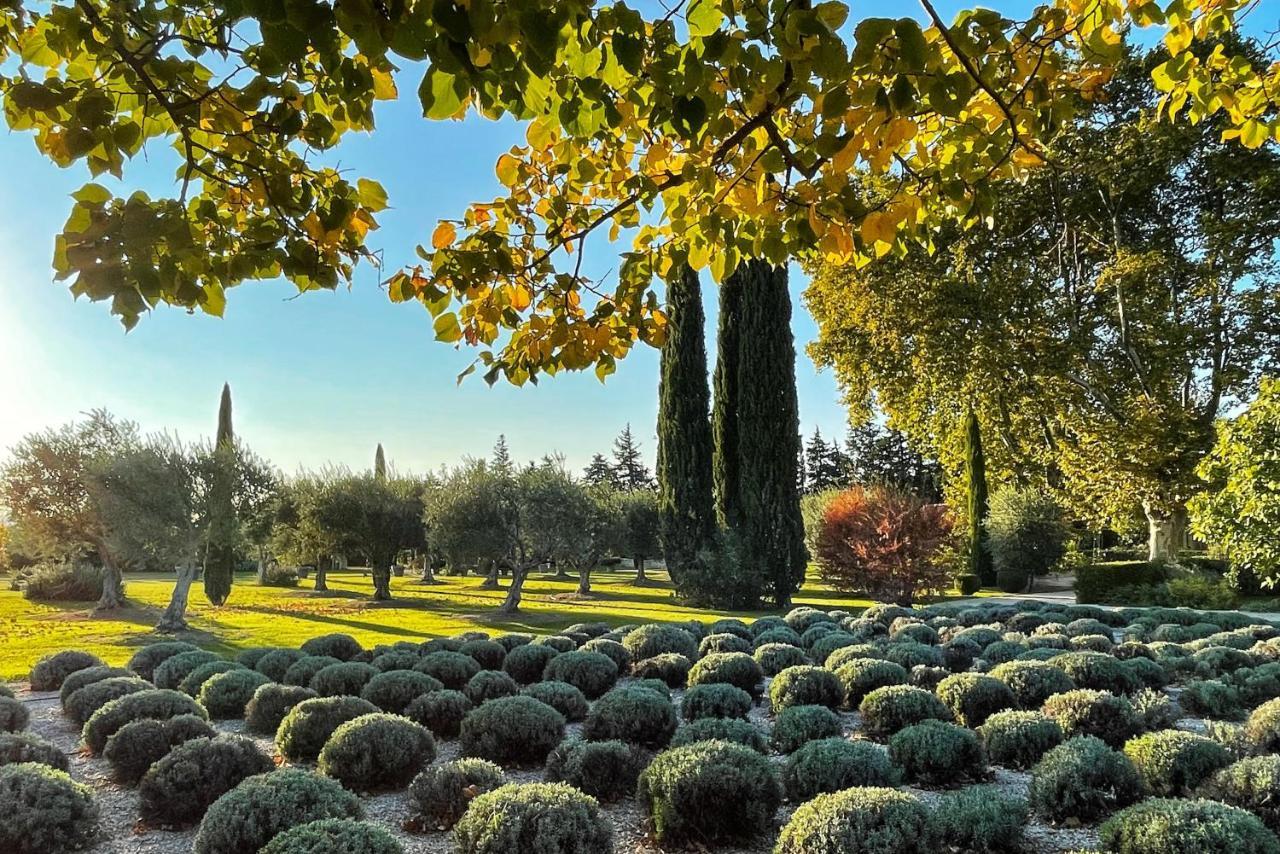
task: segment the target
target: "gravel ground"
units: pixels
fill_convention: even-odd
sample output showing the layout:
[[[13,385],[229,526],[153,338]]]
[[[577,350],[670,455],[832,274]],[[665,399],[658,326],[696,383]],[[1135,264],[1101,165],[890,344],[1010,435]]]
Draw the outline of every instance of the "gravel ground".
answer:
[[[183,854],[191,850],[195,833],[151,829],[138,824],[138,797],[135,789],[113,783],[106,761],[82,753],[79,748],[79,730],[61,714],[57,692],[29,692],[26,685],[14,684],[15,691],[31,710],[30,730],[50,740],[70,757],[72,777],[93,787],[102,810],[103,830],[102,840],[90,850],[91,854]],[[412,812],[406,792],[396,792],[363,798],[367,818],[395,834],[409,854],[450,854],[455,850],[450,832],[410,833],[402,827]],[[617,854],[663,851],[647,833],[645,815],[634,798],[603,807],[615,830]],[[1097,847],[1096,827],[1056,827],[1031,820],[1026,827],[1027,852],[1047,854]],[[770,854],[778,831],[790,817],[794,805],[785,804],[779,809],[774,830],[752,846],[716,848],[725,854]],[[1031,774],[996,768],[990,784],[1009,796],[1026,797]],[[438,762],[458,757],[458,743],[452,740],[438,743]],[[936,802],[945,795],[945,790],[905,787],[928,803]],[[771,723],[764,702],[754,706],[749,719],[766,729]],[[541,771],[508,771],[507,777],[514,782],[532,782],[541,778]],[[852,735],[860,730],[861,722],[858,713],[842,713],[845,732]],[[214,724],[219,731],[243,734],[243,721],[222,721]],[[276,755],[272,738],[250,735],[269,755]],[[1178,722],[1179,728],[1202,730],[1204,722],[1189,718]],[[678,710],[682,692],[672,692]],[[568,727],[570,736],[581,727],[575,724]],[[781,763],[783,757],[775,756],[773,761]]]

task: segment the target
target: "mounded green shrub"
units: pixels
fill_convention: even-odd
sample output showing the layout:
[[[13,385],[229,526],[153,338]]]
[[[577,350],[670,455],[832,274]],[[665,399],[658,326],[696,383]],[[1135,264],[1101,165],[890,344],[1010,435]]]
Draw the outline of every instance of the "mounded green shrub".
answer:
[[[1241,650],[1225,646],[1207,646],[1194,652],[1192,657],[1198,673],[1207,678],[1215,678],[1245,668],[1253,667],[1257,662],[1250,654]]]
[[[365,715],[377,712],[378,708],[366,699],[352,696],[338,696],[309,699],[297,704],[282,719],[275,737],[277,748],[282,756],[293,763],[315,761],[324,745],[338,728],[346,722]]]
[[[1026,709],[1039,709],[1051,695],[1073,691],[1077,686],[1064,670],[1045,661],[1017,660],[996,665],[990,672],[990,676],[1004,683],[1009,689],[1020,707]]]
[[[528,696],[515,696],[492,700],[474,709],[463,719],[460,734],[461,754],[486,759],[505,766],[529,766],[542,764],[550,752],[564,737],[565,719],[558,711]]]
[[[1137,681],[1123,663],[1107,654],[1087,651],[1074,651],[1060,654],[1049,659],[1049,663],[1063,670],[1079,688],[1110,692],[1116,694],[1127,693],[1139,687]]]
[[[764,732],[758,727],[747,720],[730,718],[702,718],[682,724],[676,731],[669,744],[672,748],[685,746],[700,741],[719,740],[741,744],[762,754],[768,753],[769,747]]]
[[[421,696],[411,702],[404,710],[404,716],[428,728],[437,739],[451,739],[457,737],[461,729],[462,721],[475,705],[462,693],[457,691],[442,689]]]
[[[692,686],[708,684],[728,684],[739,688],[754,696],[758,696],[765,675],[760,666],[751,655],[741,652],[709,653],[693,665],[688,674],[688,684]]]
[[[843,703],[845,692],[841,683],[832,672],[824,668],[810,665],[801,665],[786,669],[775,676],[769,686],[770,703],[775,714],[790,706],[805,705],[821,705],[831,709],[839,708]]]
[[[684,720],[692,720],[709,717],[720,718],[746,718],[753,705],[751,695],[734,685],[718,684],[709,684],[695,685],[686,690],[682,700],[681,711]]]
[[[687,683],[688,677],[693,664],[690,659],[680,653],[664,653],[634,662],[632,666],[632,675],[639,679],[658,679],[671,688],[683,688]]]
[[[639,627],[625,635],[622,642],[635,662],[666,653],[676,653],[684,656],[690,660],[696,660],[698,656],[698,645],[692,634],[684,629],[669,625],[655,624],[647,624]]]
[[[309,656],[300,659],[287,669],[282,680],[283,684],[305,687],[309,687],[312,680],[319,671],[330,665],[341,663],[339,659],[329,656]]]
[[[1243,720],[1245,716],[1244,702],[1237,688],[1233,686],[1217,680],[1194,680],[1186,683],[1178,698],[1179,703],[1190,715],[1221,720]]]
[[[1276,854],[1280,851],[1280,842],[1259,818],[1242,809],[1211,801],[1153,798],[1127,808],[1107,820],[1099,829],[1099,836],[1107,851],[1117,854]]]
[[[980,779],[986,775],[986,758],[977,735],[971,730],[955,724],[937,720],[926,720],[900,730],[889,739],[889,759],[902,770],[908,780],[930,784],[948,784],[971,779]]]
[[[105,662],[97,656],[81,650],[65,650],[42,657],[32,668],[29,677],[31,691],[50,691],[59,690],[67,676],[75,672],[93,667],[105,666]]]
[[[1232,758],[1226,749],[1209,738],[1188,732],[1169,729],[1140,735],[1128,741],[1124,747],[1124,752],[1137,769],[1148,789],[1157,796],[1180,796],[1189,793],[1216,772],[1231,764]]]
[[[325,775],[335,778],[347,788],[364,792],[403,788],[417,775],[421,768],[434,760],[436,753],[435,742],[429,730],[405,717],[379,712],[357,717],[340,725],[324,745],[318,756],[318,770]]]
[[[832,653],[839,649],[858,645],[862,642],[857,636],[841,631],[836,631],[825,635],[814,642],[809,649],[809,657],[816,663],[825,663]]]
[[[409,785],[409,797],[415,808],[417,823],[425,829],[447,830],[453,827],[466,811],[474,796],[498,789],[505,781],[502,769],[489,761],[476,758],[462,758],[425,768]]]
[[[1141,798],[1143,793],[1141,778],[1129,759],[1095,736],[1081,736],[1067,741],[1049,751],[1033,769],[1028,795],[1029,805],[1033,812],[1050,821],[1059,822],[1072,818],[1085,822],[1090,822],[1113,810],[1129,805]]]
[[[1256,708],[1248,717],[1245,724],[1245,736],[1249,743],[1259,752],[1273,753],[1280,752],[1280,698],[1267,702]]]
[[[894,767],[886,750],[870,742],[834,737],[807,742],[787,757],[782,769],[781,777],[788,799],[798,804],[824,792],[834,792],[853,787],[897,786],[901,779],[900,770]]]
[[[243,649],[238,652],[235,657],[235,661],[250,669],[255,669],[259,661],[268,654],[273,651],[284,649],[283,647],[265,646],[256,646]]]
[[[11,733],[20,731],[25,729],[29,721],[29,712],[24,703],[12,697],[0,696],[0,733]]]
[[[1214,774],[1202,787],[1199,795],[1244,809],[1258,816],[1268,828],[1275,832],[1280,831],[1280,756],[1272,754],[1241,759]]]
[[[109,738],[125,725],[135,720],[148,719],[166,720],[182,715],[193,715],[207,720],[208,714],[201,705],[192,698],[180,692],[166,689],[152,689],[130,694],[111,701],[93,713],[83,727],[82,737],[91,753],[100,754]]]
[[[194,854],[242,854],[259,851],[278,835],[293,827],[328,818],[360,819],[363,814],[359,799],[335,781],[310,772],[294,769],[283,769],[249,778],[214,802],[201,822],[194,843]]]
[[[1169,676],[1164,667],[1149,659],[1141,657],[1122,660],[1122,665],[1126,668],[1137,684],[1145,688],[1159,690],[1169,683]]]
[[[764,676],[773,676],[789,667],[800,665],[806,663],[806,657],[803,650],[794,645],[777,643],[767,643],[756,647],[753,656]]]
[[[66,754],[44,738],[33,733],[17,732],[19,733],[0,733],[0,767],[23,763],[34,763],[46,765],[57,770],[68,771],[69,764]]]
[[[125,667],[140,677],[149,681],[153,680],[155,669],[160,663],[177,654],[199,649],[194,645],[186,642],[176,641],[163,641],[145,646],[138,650],[130,659]]]
[[[472,658],[485,670],[501,670],[507,651],[503,645],[492,640],[482,639],[477,639],[466,642],[459,648],[459,652]]]
[[[918,798],[908,793],[881,787],[855,787],[831,793],[820,794],[800,806],[783,828],[774,849],[774,854],[827,854],[837,851],[841,854],[915,854],[932,849],[935,833],[930,813]]]
[[[567,738],[547,757],[546,780],[553,782],[564,782],[605,803],[616,801],[634,794],[638,777],[648,763],[648,756],[638,747],[614,740],[593,742]]]
[[[1033,766],[1050,750],[1064,741],[1065,737],[1061,725],[1039,712],[1010,710],[996,713],[987,719],[977,730],[989,760],[994,764],[1012,768],[1023,769]]]
[[[274,735],[283,719],[293,707],[306,700],[317,698],[317,694],[308,688],[298,686],[273,683],[268,683],[257,688],[245,707],[244,713],[246,731],[263,735]]]
[[[518,695],[521,691],[521,687],[511,676],[501,671],[480,671],[468,681],[464,691],[469,700],[476,706],[480,705],[489,700]]]
[[[877,688],[893,685],[907,684],[909,677],[908,671],[897,663],[870,658],[856,658],[840,665],[835,671],[835,675],[841,686],[843,694],[843,707],[856,709],[866,695]]]
[[[790,706],[778,714],[771,733],[771,741],[774,749],[781,753],[791,753],[810,741],[832,737],[840,735],[842,728],[840,718],[827,707],[818,705]]]
[[[137,677],[134,673],[126,668],[112,667],[103,665],[87,668],[70,673],[63,681],[60,691],[60,702],[65,712],[70,696],[83,687],[109,678],[122,677]]]
[[[576,687],[563,682],[553,681],[545,681],[527,686],[522,693],[548,705],[560,712],[569,723],[584,721],[589,711],[590,705],[584,694]]]
[[[177,686],[183,693],[196,698],[205,683],[218,674],[234,671],[244,671],[248,669],[235,662],[219,659],[197,665]]]
[[[964,789],[947,794],[935,807],[933,815],[935,829],[942,844],[955,850],[971,852],[1018,852],[1023,850],[1024,830],[1027,820],[1028,808],[1024,799],[1007,797],[994,787],[979,786]]]
[[[540,636],[533,639],[532,644],[549,646],[559,653],[563,653],[575,650],[578,646],[578,641],[564,633],[557,635]]]
[[[315,674],[308,686],[321,697],[360,696],[365,686],[381,672],[370,664],[354,661],[346,661],[324,667]]]
[[[301,645],[301,651],[308,656],[329,656],[342,661],[349,661],[363,652],[363,647],[350,635],[343,633],[333,633],[309,639]]]
[[[16,763],[0,767],[0,802],[4,807],[4,820],[0,822],[0,850],[12,854],[47,854],[55,852],[76,850],[88,846],[99,833],[99,809],[89,788],[72,780],[66,772],[40,763]]]
[[[113,776],[117,781],[130,785],[136,784],[153,764],[168,754],[174,747],[198,738],[213,738],[217,733],[205,719],[192,715],[181,715],[165,720],[142,719],[126,724],[107,740],[103,755],[112,769]]]
[[[542,675],[543,680],[564,682],[576,686],[588,699],[593,700],[601,696],[616,684],[619,674],[618,666],[613,659],[603,653],[578,650],[556,656],[548,662]]]
[[[266,675],[253,670],[241,669],[218,674],[206,681],[199,691],[198,700],[213,719],[238,719],[245,717],[245,708],[256,692],[262,686],[272,684]]]
[[[666,746],[677,728],[677,720],[675,710],[670,700],[654,691],[643,687],[623,686],[608,693],[594,704],[583,726],[583,737],[591,741],[618,740],[656,749]]]
[[[507,784],[475,798],[455,826],[454,834],[459,854],[510,854],[517,851],[544,854],[613,854],[612,828],[594,799],[566,784],[554,783],[531,783],[527,784]]]
[[[292,827],[278,835],[261,850],[260,854],[404,854],[404,849],[396,839],[386,830],[370,823],[348,819],[324,819]]]
[[[941,648],[912,641],[892,642],[884,646],[882,651],[885,659],[899,664],[908,670],[916,665],[937,666],[944,666],[946,662],[945,654]]]
[[[523,686],[542,680],[542,675],[550,661],[560,654],[552,647],[544,645],[526,644],[509,650],[501,668]]]
[[[446,689],[463,690],[467,684],[481,669],[479,663],[471,657],[459,652],[439,651],[424,656],[415,666],[415,670],[428,675],[439,681]]]
[[[946,668],[920,665],[913,668],[908,675],[908,684],[927,690],[934,691],[941,682],[951,674]]]
[[[743,745],[720,741],[702,741],[660,753],[640,776],[636,796],[651,817],[655,837],[663,845],[697,841],[703,845],[751,839],[765,832],[771,824],[783,794],[772,764],[767,758]]]
[[[930,719],[948,721],[952,719],[951,713],[945,704],[929,691],[905,685],[893,685],[875,689],[866,695],[859,706],[865,729],[875,736],[889,736],[908,726]]]
[[[1097,736],[1110,746],[1118,748],[1141,730],[1141,721],[1135,709],[1127,699],[1107,692],[1087,689],[1079,689],[1050,697],[1044,704],[1043,711],[1049,717],[1057,721],[1068,738],[1083,735]]]
[[[976,728],[994,713],[1015,707],[1017,702],[1013,693],[1001,680],[983,674],[968,673],[952,675],[941,681],[934,692],[951,711],[956,721],[966,727]]]
[[[214,661],[222,661],[221,657],[210,651],[199,649],[193,649],[169,657],[155,667],[153,680],[157,688],[179,689],[184,679],[199,666]]]
[[[152,764],[143,776],[138,788],[141,817],[148,823],[173,828],[187,827],[197,823],[216,800],[248,778],[274,769],[273,761],[250,739],[233,735],[220,735],[212,738],[195,738],[178,745]]]
[[[96,711],[114,700],[127,695],[153,689],[153,685],[137,676],[116,676],[93,682],[73,692],[64,703],[64,710],[69,719],[77,725],[83,725]]]
[[[705,656],[712,653],[740,652],[749,654],[754,651],[754,646],[750,639],[744,638],[739,635],[730,633],[715,633],[705,636],[699,643],[698,650],[699,656]]]
[[[287,674],[292,666],[308,656],[300,650],[283,648],[269,650],[253,664],[240,659],[240,663],[252,668],[265,675],[273,682],[284,682]]]
[[[580,648],[582,652],[594,652],[606,655],[614,661],[620,675],[628,673],[630,669],[632,661],[631,655],[621,641],[606,637],[597,637],[589,641]]]

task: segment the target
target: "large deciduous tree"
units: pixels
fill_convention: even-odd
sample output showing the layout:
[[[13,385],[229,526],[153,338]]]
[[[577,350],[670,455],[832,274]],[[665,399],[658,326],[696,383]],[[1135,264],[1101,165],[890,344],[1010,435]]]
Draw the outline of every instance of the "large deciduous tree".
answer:
[[[317,523],[331,531],[344,553],[362,555],[369,567],[374,584],[373,600],[386,602],[392,598],[390,586],[393,561],[403,549],[421,549],[425,544],[421,485],[409,478],[380,478],[371,473],[334,478],[318,496],[315,510]]]
[[[990,229],[940,234],[934,251],[885,258],[861,270],[821,269],[807,297],[821,327],[814,358],[834,367],[852,406],[863,409],[873,397],[908,433],[936,447],[953,471],[959,458],[954,426],[967,404],[990,414],[989,467],[1008,478],[1013,472],[1060,489],[1077,513],[1102,522],[1146,514],[1151,558],[1169,558],[1182,543],[1187,500],[1196,487],[1195,467],[1211,447],[1213,420],[1226,408],[1247,397],[1280,348],[1273,320],[1280,297],[1274,244],[1280,233],[1280,156],[1271,144],[1252,149],[1220,140],[1229,125],[1217,119],[1198,126],[1151,123],[1160,94],[1149,82],[1152,67],[1165,67],[1163,53],[1124,61],[1102,101],[1061,134],[1049,151],[1055,168],[1039,171],[1026,182],[997,182]],[[1219,50],[1245,69],[1260,60],[1252,46],[1226,41]]]

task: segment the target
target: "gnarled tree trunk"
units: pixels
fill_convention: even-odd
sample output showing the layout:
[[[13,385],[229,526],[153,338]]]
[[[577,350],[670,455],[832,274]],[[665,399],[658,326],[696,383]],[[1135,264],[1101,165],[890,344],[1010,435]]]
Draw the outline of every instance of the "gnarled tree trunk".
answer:
[[[1184,545],[1187,526],[1187,512],[1185,506],[1159,507],[1150,502],[1144,502],[1144,510],[1148,523],[1149,537],[1148,541],[1149,561],[1171,561],[1176,559],[1177,553]]]
[[[502,604],[499,608],[500,613],[509,614],[517,612],[521,601],[523,585],[530,570],[539,563],[535,561],[512,564],[510,568],[511,574],[511,583],[507,590],[507,594]]]
[[[99,549],[99,555],[103,564],[102,583],[102,592],[99,600],[95,607],[95,611],[114,609],[124,606],[125,602],[124,587],[121,570],[104,547]]]
[[[156,628],[160,632],[177,632],[186,630],[188,626],[185,615],[189,599],[190,587],[199,575],[199,568],[192,562],[178,568],[177,579],[170,602]]]
[[[435,576],[435,569],[430,555],[424,555],[422,559],[422,573],[419,583],[432,585],[440,583]]]
[[[634,568],[636,573],[635,582],[636,586],[643,586],[648,584],[648,579],[646,574],[645,559],[643,556],[637,555],[632,558]]]
[[[374,587],[373,598],[376,601],[388,601],[392,599],[390,588],[392,573],[391,565],[375,565],[370,569]]]
[[[326,556],[318,559],[316,565],[314,589],[317,591],[326,592],[328,591],[326,578],[330,559]]]
[[[488,560],[487,576],[480,586],[481,589],[499,589],[499,565],[497,560]]]
[[[591,590],[590,581],[591,567],[580,567],[578,571],[579,580],[578,584],[577,593],[581,595],[585,595],[590,594]]]

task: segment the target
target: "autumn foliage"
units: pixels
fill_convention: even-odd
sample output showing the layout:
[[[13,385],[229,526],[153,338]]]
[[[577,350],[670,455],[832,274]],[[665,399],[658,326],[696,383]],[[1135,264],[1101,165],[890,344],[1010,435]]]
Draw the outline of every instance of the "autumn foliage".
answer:
[[[918,591],[943,589],[949,581],[947,570],[934,559],[952,531],[952,519],[944,504],[928,504],[914,496],[883,487],[856,487],[836,496],[826,509],[816,540],[816,557],[823,580],[842,592],[861,592],[876,600],[910,604]]]

